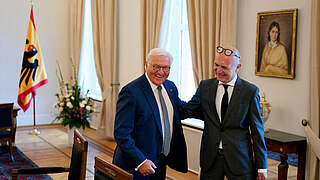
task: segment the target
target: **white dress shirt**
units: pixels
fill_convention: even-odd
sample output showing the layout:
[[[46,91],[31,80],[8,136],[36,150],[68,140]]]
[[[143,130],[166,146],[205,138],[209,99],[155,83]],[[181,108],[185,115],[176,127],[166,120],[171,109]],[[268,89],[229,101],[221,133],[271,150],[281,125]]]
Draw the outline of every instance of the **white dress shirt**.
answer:
[[[221,123],[221,104],[223,96],[225,92],[225,90],[223,86],[224,83],[220,81],[219,81],[216,94],[216,99],[215,101],[216,105],[216,109]],[[233,92],[234,86],[237,78],[237,74],[230,82],[225,85],[228,85],[227,92],[228,90],[228,105],[229,103]],[[222,139],[219,144],[219,148],[222,149],[223,149],[222,144]]]
[[[221,122],[221,104],[223,96],[225,92],[225,90],[223,86],[224,83],[220,81],[219,81],[216,94],[216,109]],[[228,92],[228,104],[229,104],[234,88],[237,78],[237,73],[236,76],[228,83],[225,85],[229,85],[227,90]],[[266,172],[267,174],[267,169],[258,169],[258,172],[261,173],[265,173],[266,178],[267,177]],[[222,143],[222,139],[219,144],[219,148],[222,149],[223,149]]]
[[[173,116],[174,112],[173,111],[173,107],[171,103],[170,99],[165,88],[164,87],[162,83],[161,85],[162,89],[161,92],[165,102],[168,114],[169,121],[170,125],[171,135],[172,137],[172,132]],[[157,86],[158,88],[158,86],[152,83],[146,73],[147,80],[148,80],[155,97],[158,107],[160,115],[162,128],[162,132],[164,132],[164,125],[163,118],[162,110],[160,101]],[[163,141],[164,139],[164,133],[163,134]]]
[[[165,102],[168,114],[169,121],[170,127],[170,136],[172,136],[173,120],[173,114],[174,116],[173,108],[172,104],[166,90],[163,85],[162,83],[161,85],[162,89],[161,92]],[[158,108],[159,110],[161,121],[162,131],[162,135],[163,141],[164,143],[164,126],[162,110],[160,102],[159,95],[157,88],[158,86],[152,83],[149,78],[147,74],[145,73],[147,79],[150,85],[157,103]],[[136,170],[134,171],[138,171],[139,167],[148,159],[146,159],[134,169]],[[151,141],[150,143],[152,143]]]

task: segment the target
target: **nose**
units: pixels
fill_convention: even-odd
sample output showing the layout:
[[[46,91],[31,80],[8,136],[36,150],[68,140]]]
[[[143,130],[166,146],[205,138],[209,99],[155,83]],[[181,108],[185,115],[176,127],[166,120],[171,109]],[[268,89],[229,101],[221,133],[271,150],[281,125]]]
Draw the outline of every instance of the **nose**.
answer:
[[[165,73],[162,66],[161,68],[160,66],[160,70],[159,68],[158,73],[163,74]]]
[[[220,73],[224,70],[222,68],[218,67],[216,67],[215,70],[217,73]]]

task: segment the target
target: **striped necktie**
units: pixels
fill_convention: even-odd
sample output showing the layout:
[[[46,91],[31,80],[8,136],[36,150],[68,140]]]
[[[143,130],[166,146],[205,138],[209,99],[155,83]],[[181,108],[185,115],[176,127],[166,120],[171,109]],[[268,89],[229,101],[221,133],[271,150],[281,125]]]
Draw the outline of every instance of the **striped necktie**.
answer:
[[[162,88],[163,87],[159,86],[157,88],[159,95],[160,102],[161,106],[163,119],[164,129],[163,136],[164,134],[164,141],[162,149],[162,153],[166,156],[167,156],[170,150],[170,148],[171,134],[169,121],[167,108],[163,97],[161,92]]]

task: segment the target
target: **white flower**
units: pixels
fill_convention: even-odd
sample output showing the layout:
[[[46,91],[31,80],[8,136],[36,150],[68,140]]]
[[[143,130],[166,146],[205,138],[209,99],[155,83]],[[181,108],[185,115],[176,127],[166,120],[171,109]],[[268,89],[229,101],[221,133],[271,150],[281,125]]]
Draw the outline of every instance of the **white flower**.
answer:
[[[91,108],[90,106],[86,106],[86,108],[89,112]]]
[[[79,104],[81,108],[85,107],[85,104],[81,103],[79,103]]]
[[[71,94],[73,93],[68,93],[65,97],[67,98],[73,95]]]
[[[73,106],[71,102],[68,102],[67,105],[70,109],[74,107]]]
[[[85,105],[86,103],[87,105],[87,101],[84,100],[84,101],[81,102]]]
[[[75,99],[73,95],[71,98],[73,101]]]

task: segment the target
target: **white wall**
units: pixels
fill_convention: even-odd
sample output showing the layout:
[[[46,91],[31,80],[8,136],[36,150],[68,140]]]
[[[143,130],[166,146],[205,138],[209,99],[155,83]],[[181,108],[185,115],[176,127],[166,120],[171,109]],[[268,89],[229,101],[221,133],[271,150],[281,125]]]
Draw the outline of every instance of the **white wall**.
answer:
[[[68,72],[69,67],[68,38],[68,1],[62,0],[50,1],[38,0],[34,0],[34,18],[41,49],[49,83],[37,89],[36,102],[36,120],[37,124],[50,124],[53,118],[52,114],[53,106],[56,101],[55,93],[58,92],[58,85],[56,75],[56,61],[60,61],[63,70]],[[1,26],[0,31],[0,68],[1,66],[0,77],[1,86],[0,89],[0,102],[13,102],[17,105],[18,86],[20,73],[21,69],[26,36],[27,32],[27,26],[29,21],[31,5],[29,0],[11,0],[9,1],[3,1],[0,7],[0,22]],[[24,113],[21,109],[18,115],[17,120],[18,125],[33,125],[33,105],[31,104],[30,108]]]
[[[269,119],[266,124],[266,127],[304,136],[303,130],[301,126],[301,120],[308,117],[308,111],[309,107],[308,103],[309,89],[309,46],[310,39],[309,35],[310,28],[310,1],[292,0],[267,0],[240,0],[239,6],[238,43],[238,47],[241,53],[242,68],[240,74],[240,76],[256,84],[259,88],[265,92],[267,100],[272,104],[272,111]],[[288,79],[254,76],[255,67],[256,34],[257,18],[257,12],[289,9],[293,9],[298,8],[296,55],[296,79]]]

